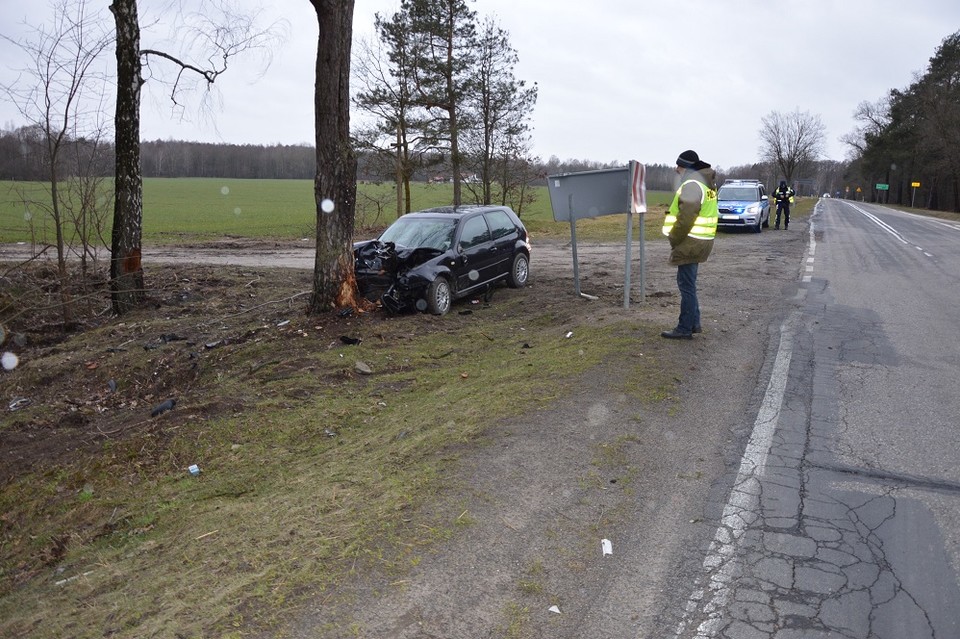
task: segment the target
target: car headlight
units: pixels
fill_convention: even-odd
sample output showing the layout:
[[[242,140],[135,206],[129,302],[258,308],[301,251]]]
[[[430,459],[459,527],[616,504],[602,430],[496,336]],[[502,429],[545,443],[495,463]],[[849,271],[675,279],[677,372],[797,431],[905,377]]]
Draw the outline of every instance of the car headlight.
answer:
[[[753,204],[746,207],[745,211],[747,214],[754,215],[761,213],[762,208],[760,204]]]

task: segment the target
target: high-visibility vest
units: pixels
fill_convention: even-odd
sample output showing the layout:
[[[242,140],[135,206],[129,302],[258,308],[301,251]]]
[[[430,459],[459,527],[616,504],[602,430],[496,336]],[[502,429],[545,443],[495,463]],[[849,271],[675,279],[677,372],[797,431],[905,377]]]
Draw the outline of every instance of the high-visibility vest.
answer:
[[[688,236],[700,240],[713,240],[716,234],[719,212],[718,207],[717,192],[696,179],[691,179],[682,183],[678,189],[666,215],[662,231],[664,235],[669,235],[673,227],[676,223],[679,212],[679,200],[682,189],[688,184],[693,183],[699,186],[702,192],[700,212]]]

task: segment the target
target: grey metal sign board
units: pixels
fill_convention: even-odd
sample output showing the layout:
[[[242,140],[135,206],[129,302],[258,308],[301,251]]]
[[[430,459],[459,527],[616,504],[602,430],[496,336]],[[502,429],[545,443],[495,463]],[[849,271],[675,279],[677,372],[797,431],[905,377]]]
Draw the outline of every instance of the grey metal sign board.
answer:
[[[571,173],[548,176],[548,190],[555,221],[568,221],[579,219],[592,218],[612,214],[623,214],[630,211],[630,168],[626,166],[617,168]]]
[[[576,220],[615,214],[627,214],[625,258],[624,308],[629,308],[633,224],[632,213],[640,213],[640,288],[642,297],[644,289],[644,267],[643,260],[644,228],[642,214],[646,212],[645,187],[645,167],[632,160],[627,166],[623,167],[548,176],[548,192],[555,221],[566,221],[570,222],[575,288],[576,295],[590,299],[597,298],[581,292],[580,288],[576,233]]]

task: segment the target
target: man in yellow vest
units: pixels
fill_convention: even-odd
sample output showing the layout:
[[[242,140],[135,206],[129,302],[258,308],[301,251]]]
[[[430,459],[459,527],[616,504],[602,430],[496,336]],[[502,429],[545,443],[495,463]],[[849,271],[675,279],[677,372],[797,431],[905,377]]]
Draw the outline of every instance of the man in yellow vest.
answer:
[[[693,334],[702,332],[696,282],[699,264],[707,260],[712,250],[718,219],[718,207],[716,187],[716,175],[710,164],[701,161],[697,153],[688,149],[678,156],[676,170],[680,175],[680,185],[666,215],[662,232],[668,236],[671,247],[669,264],[677,266],[677,282],[681,297],[679,321],[675,328],[661,333],[662,337],[673,339],[692,339]]]

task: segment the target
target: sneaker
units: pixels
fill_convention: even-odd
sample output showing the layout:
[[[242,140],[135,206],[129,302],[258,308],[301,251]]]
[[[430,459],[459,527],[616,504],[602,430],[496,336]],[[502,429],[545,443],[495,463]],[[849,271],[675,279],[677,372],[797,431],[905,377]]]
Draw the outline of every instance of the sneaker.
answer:
[[[672,339],[684,339],[688,340],[692,339],[692,333],[681,332],[677,329],[672,329],[674,330],[661,332],[661,336],[665,338]]]

